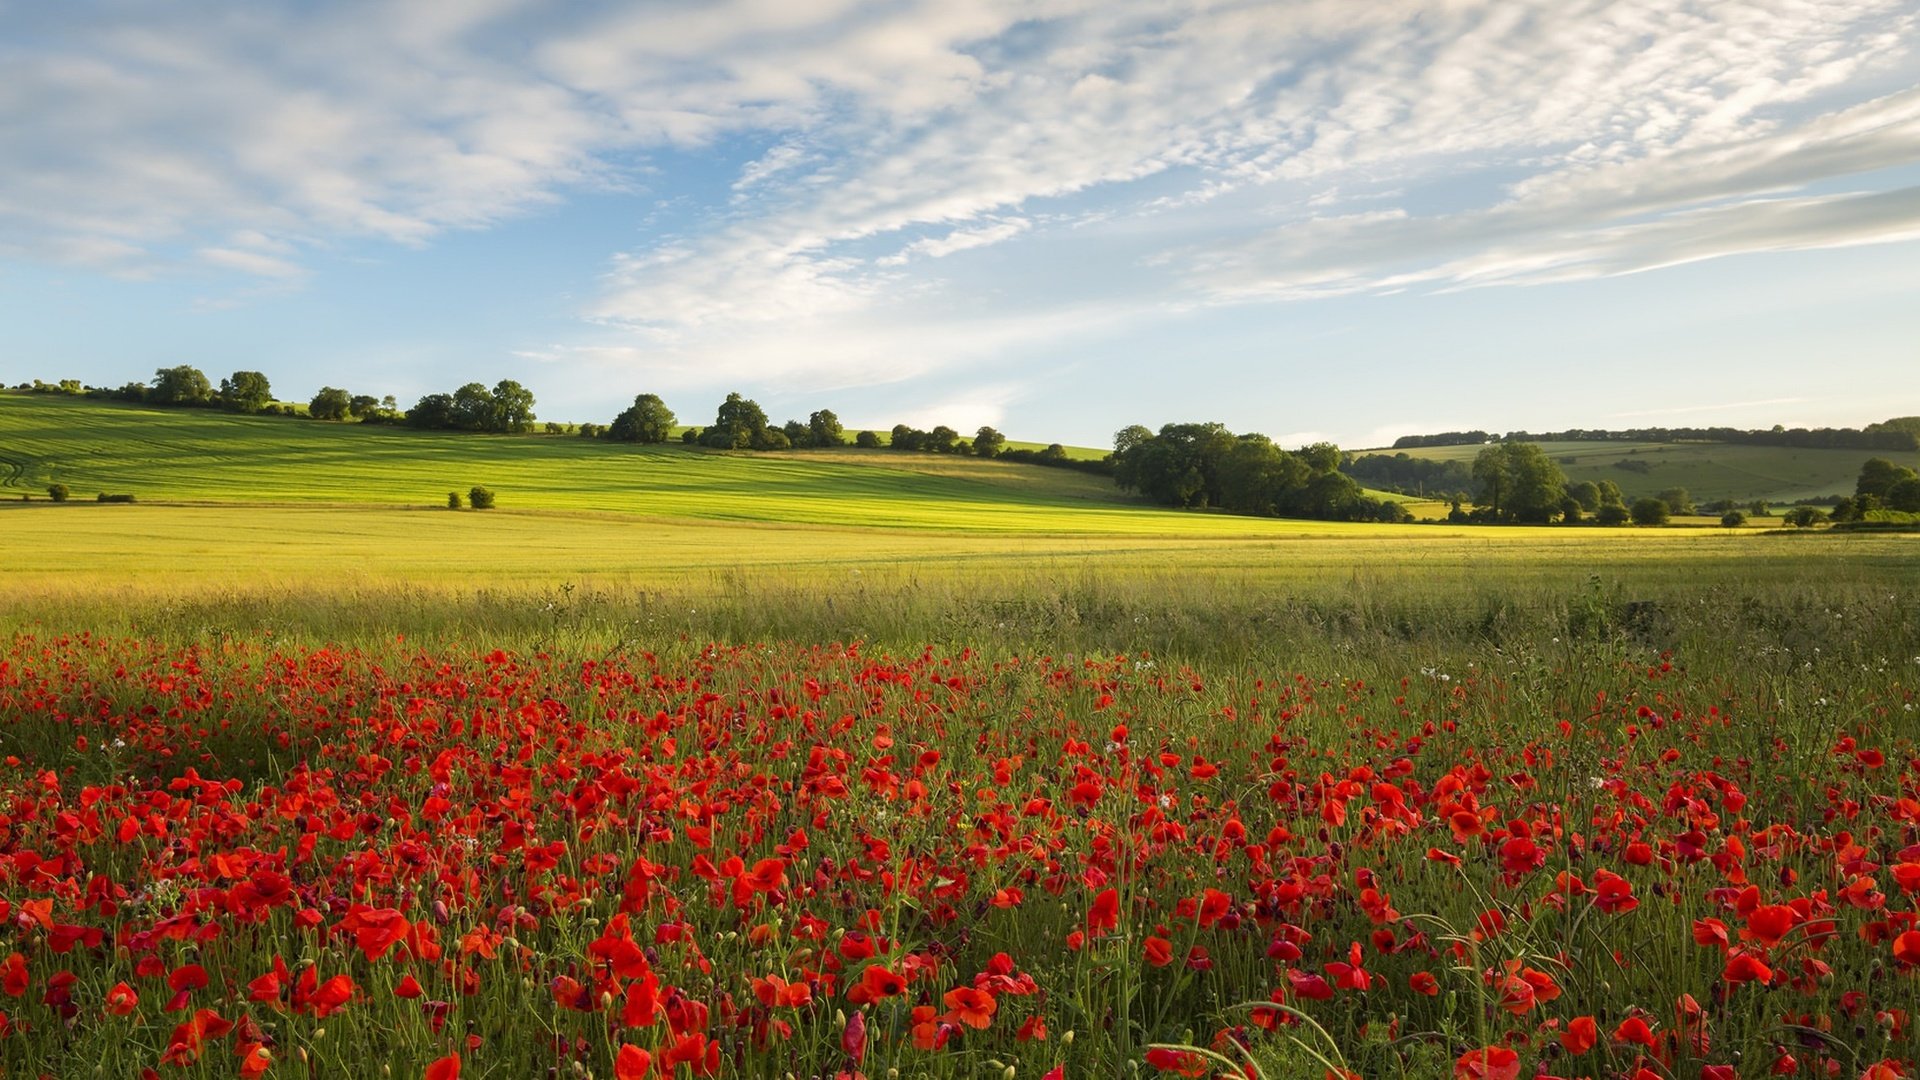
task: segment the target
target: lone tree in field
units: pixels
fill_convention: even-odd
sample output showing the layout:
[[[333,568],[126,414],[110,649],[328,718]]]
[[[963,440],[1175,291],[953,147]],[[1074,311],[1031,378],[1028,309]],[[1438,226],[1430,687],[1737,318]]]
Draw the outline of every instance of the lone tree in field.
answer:
[[[158,369],[145,400],[164,405],[205,405],[212,402],[214,394],[213,387],[205,374],[198,369],[188,365],[180,365],[170,368]]]
[[[644,392],[635,398],[632,406],[618,414],[607,430],[608,437],[615,440],[648,444],[659,444],[667,442],[677,421],[676,416],[658,395]]]
[[[237,371],[221,381],[218,396],[219,403],[230,410],[248,414],[257,413],[266,408],[273,401],[269,380],[263,373],[256,371]]]
[[[1634,524],[1642,526],[1662,526],[1668,523],[1671,513],[1670,505],[1663,499],[1652,497],[1637,499],[1630,509],[1631,518]]]
[[[48,486],[47,493],[50,500],[54,502],[67,502],[70,497],[70,490],[67,485],[60,483],[55,483]]]
[[[492,509],[495,505],[495,494],[488,488],[481,486],[473,486],[468,493],[468,502],[472,509],[479,510]]]
[[[459,492],[455,491],[450,491],[447,495],[447,509],[458,510],[463,507],[463,498]]]
[[[333,421],[345,420],[350,413],[352,398],[348,391],[334,387],[323,387],[309,403],[308,417],[316,420]]]

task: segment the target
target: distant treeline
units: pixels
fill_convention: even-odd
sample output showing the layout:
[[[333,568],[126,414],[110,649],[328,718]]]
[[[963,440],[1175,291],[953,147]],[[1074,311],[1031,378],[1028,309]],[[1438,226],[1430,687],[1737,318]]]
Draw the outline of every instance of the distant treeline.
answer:
[[[1452,497],[1456,493],[1470,491],[1473,485],[1471,471],[1466,462],[1413,457],[1403,452],[1391,455],[1371,454],[1347,457],[1340,466],[1341,471],[1370,487],[1408,494]]]
[[[1396,439],[1392,445],[1392,449],[1403,449],[1463,445],[1482,445],[1498,438],[1485,431],[1474,431],[1459,431],[1422,435],[1407,435]]]
[[[1235,434],[1219,423],[1181,423],[1164,425],[1157,433],[1137,424],[1117,432],[1112,460],[1116,483],[1164,505],[1187,508],[1215,508],[1241,514],[1349,521],[1407,521],[1412,517],[1400,503],[1371,498],[1355,480],[1339,471],[1343,453],[1331,443],[1317,443],[1292,452],[1280,448],[1267,436],[1255,433]]]
[[[1477,431],[1404,436],[1395,440],[1392,449],[1481,444],[1492,442],[1707,442],[1817,449],[1884,450],[1920,450],[1920,417],[1905,417],[1872,424],[1863,429],[1843,428],[1803,428],[1739,429],[1728,427],[1693,428],[1573,429],[1551,432],[1513,431],[1500,436]]]

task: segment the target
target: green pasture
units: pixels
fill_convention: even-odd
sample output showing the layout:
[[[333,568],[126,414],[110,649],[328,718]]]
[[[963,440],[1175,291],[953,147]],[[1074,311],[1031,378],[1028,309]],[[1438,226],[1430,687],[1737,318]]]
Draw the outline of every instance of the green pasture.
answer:
[[[1291,535],[1296,524],[1156,508],[1129,497],[1105,478],[1071,470],[966,457],[852,448],[774,453],[720,452],[676,445],[640,446],[565,436],[490,436],[96,402],[46,395],[0,393],[0,490],[41,497],[49,483],[65,483],[79,501],[103,492],[133,494],[140,502],[444,507],[447,494],[483,485],[496,492],[501,508],[627,513],[660,518],[998,532],[1187,535]]]
[[[1696,501],[1734,499],[1743,502],[1764,498],[1776,504],[1829,495],[1852,495],[1861,464],[1875,456],[1920,468],[1920,453],[1908,452],[1792,448],[1721,443],[1545,442],[1539,444],[1573,482],[1611,480],[1629,497],[1651,496],[1666,488],[1684,487]],[[1403,452],[1414,458],[1472,462],[1483,446],[1448,446],[1360,452],[1392,455]]]

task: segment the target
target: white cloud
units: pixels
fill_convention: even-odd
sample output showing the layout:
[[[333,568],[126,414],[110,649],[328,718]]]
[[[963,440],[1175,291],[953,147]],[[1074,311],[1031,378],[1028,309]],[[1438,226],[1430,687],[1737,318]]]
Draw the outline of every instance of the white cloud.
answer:
[[[948,0],[733,0],[604,7],[506,0],[450,5],[371,0],[325,5],[141,4],[23,7],[0,48],[0,230],[6,255],[139,275],[188,266],[294,283],[309,252],[360,240],[419,245],[450,229],[484,228],[584,189],[626,191],[662,162],[703,161],[708,200],[610,255],[604,290],[583,312],[595,324],[545,354],[601,364],[661,364],[688,377],[881,381],[1103,333],[1152,312],[1360,291],[1522,284],[1631,272],[1735,254],[1891,241],[1916,236],[1916,191],[1889,177],[1920,159],[1920,92],[1913,91],[1920,15],[1909,0],[1298,0],[1271,3]]]

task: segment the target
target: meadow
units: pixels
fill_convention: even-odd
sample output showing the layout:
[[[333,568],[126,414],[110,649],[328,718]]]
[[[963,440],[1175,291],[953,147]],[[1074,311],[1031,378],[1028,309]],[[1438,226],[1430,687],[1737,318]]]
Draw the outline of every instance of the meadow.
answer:
[[[78,490],[138,491],[138,504],[0,504],[0,1071],[7,1075],[175,1076],[1100,1078],[1118,1076],[1716,1080],[1760,1075],[1886,1079],[1913,1075],[1920,1000],[1920,536],[1753,530],[1358,526],[1174,513],[1095,496],[1081,474],[973,461],[647,451],[126,409],[124,430],[57,430],[59,403],[28,425],[9,396],[0,417],[22,485],[59,469]],[[504,510],[451,512],[437,498],[476,482],[498,487]],[[264,430],[289,439],[284,461],[263,465]]]

